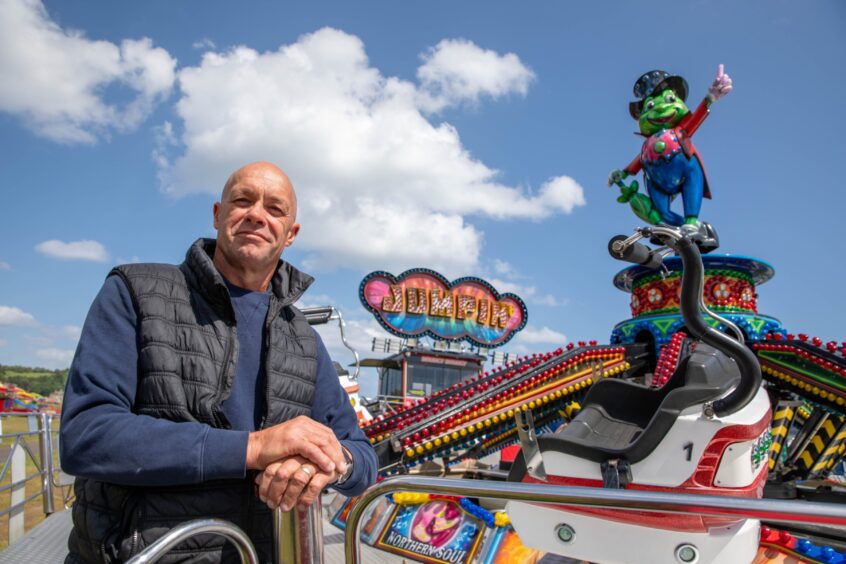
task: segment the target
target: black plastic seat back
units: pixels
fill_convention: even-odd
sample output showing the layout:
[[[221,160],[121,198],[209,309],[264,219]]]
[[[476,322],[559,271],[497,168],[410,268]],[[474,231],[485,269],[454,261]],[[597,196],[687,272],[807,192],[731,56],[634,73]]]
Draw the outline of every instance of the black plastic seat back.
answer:
[[[614,459],[627,459],[631,464],[643,460],[655,449],[675,422],[681,412],[692,406],[715,400],[725,395],[738,384],[740,376],[736,364],[714,348],[700,343],[695,351],[680,364],[676,372],[663,388],[656,389],[616,380],[603,380],[593,387],[586,398],[585,405],[572,422],[554,434],[539,436],[538,442],[541,452],[547,450],[561,452],[598,462]]]

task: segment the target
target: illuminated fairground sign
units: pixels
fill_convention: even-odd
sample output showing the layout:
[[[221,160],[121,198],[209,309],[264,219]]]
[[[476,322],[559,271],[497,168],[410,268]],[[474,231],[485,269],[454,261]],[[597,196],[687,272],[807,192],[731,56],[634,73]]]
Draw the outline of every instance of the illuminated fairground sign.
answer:
[[[420,337],[425,335],[444,340],[466,340],[479,346],[492,347],[503,345],[526,325],[527,313],[524,302],[516,295],[509,293],[500,294],[486,281],[473,277],[466,277],[450,282],[438,273],[427,269],[413,269],[402,273],[398,278],[387,272],[378,271],[367,275],[361,283],[359,294],[363,305],[371,312],[386,330],[400,337]]]

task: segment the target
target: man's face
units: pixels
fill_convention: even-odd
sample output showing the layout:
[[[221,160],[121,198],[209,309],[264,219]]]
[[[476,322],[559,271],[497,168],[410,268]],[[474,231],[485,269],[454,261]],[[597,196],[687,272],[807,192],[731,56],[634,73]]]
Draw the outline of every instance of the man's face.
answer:
[[[300,228],[296,221],[296,202],[292,186],[286,176],[274,167],[259,164],[247,166],[235,173],[223,194],[220,202],[214,204],[214,226],[217,231],[217,247],[230,265],[247,269],[263,270],[276,264],[284,248],[293,242]]]

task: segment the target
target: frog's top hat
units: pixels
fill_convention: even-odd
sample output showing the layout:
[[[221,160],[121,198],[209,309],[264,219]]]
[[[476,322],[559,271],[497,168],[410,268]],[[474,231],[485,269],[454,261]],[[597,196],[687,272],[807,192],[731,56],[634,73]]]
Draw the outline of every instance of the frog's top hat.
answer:
[[[652,70],[642,75],[635,84],[633,90],[634,96],[639,99],[629,103],[629,109],[631,116],[637,121],[640,117],[643,101],[647,98],[655,95],[668,88],[672,89],[683,102],[687,99],[688,87],[686,80],[679,76],[671,76],[668,72],[661,70]]]

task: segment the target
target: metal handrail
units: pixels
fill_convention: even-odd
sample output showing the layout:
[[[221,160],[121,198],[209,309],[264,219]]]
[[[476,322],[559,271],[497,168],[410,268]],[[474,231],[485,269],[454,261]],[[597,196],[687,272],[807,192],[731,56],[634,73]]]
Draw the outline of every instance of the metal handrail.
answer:
[[[5,457],[0,463],[0,476],[5,480],[10,473],[9,483],[0,487],[0,493],[12,491],[7,507],[0,509],[0,519],[9,516],[8,538],[10,543],[24,534],[24,506],[41,495],[44,515],[49,515],[55,512],[53,497],[54,487],[59,486],[54,479],[59,470],[53,463],[53,425],[54,415],[46,412],[23,413],[19,412],[0,412],[0,420],[7,421],[13,418],[28,419],[29,431],[12,433],[0,433],[0,440],[9,440],[11,444]],[[14,492],[24,492],[26,485],[33,480],[40,480],[40,490],[32,494],[16,496]],[[26,474],[27,464],[32,464],[35,468],[34,472]],[[13,461],[19,454],[22,459],[16,469]],[[37,449],[33,443],[35,437],[38,441]],[[62,491],[65,498],[65,490],[63,486]]]
[[[201,534],[215,534],[223,536],[234,544],[243,564],[258,564],[259,560],[253,544],[244,532],[234,524],[220,519],[200,519],[185,523],[172,529],[137,555],[127,561],[127,564],[150,564],[155,562],[178,544],[190,537]]]
[[[284,513],[278,507],[274,512],[274,564],[323,564],[324,560],[322,507],[319,498],[306,509],[294,508],[290,511]]]
[[[386,494],[397,491],[415,492],[540,503],[554,505],[567,505],[601,507],[625,510],[655,511],[765,520],[770,521],[811,523],[846,526],[846,508],[834,504],[683,494],[630,490],[595,488],[519,483],[507,483],[496,481],[401,476],[387,479],[368,488],[348,514],[345,538],[346,563],[357,564],[361,562],[359,538],[362,518],[369,505]]]

